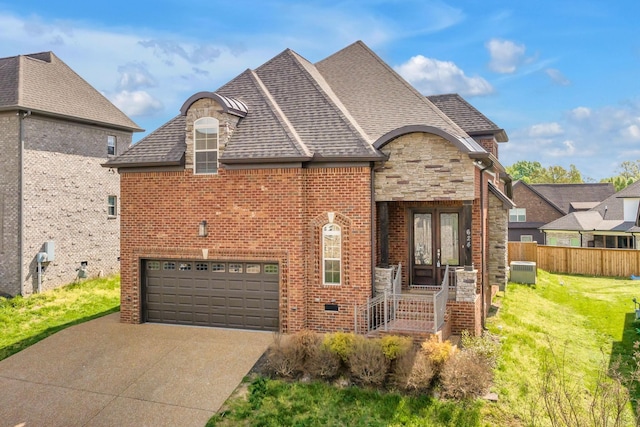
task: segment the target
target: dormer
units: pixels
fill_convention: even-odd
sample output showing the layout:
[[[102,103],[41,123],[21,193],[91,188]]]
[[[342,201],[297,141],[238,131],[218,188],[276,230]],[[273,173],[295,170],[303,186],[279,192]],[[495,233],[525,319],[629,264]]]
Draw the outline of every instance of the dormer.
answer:
[[[186,169],[192,169],[194,174],[217,174],[220,167],[219,160],[228,142],[232,136],[240,120],[248,114],[248,108],[242,101],[212,92],[199,92],[190,97],[181,108],[181,115],[186,117],[185,136],[186,147],[185,164]]]

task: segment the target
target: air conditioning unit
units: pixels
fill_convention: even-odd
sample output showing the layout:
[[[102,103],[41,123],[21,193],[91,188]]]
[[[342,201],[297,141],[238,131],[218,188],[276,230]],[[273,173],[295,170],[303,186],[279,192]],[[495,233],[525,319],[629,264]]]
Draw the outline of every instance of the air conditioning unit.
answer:
[[[521,261],[512,261],[510,264],[510,281],[513,282],[527,284],[535,284],[537,275],[536,264],[535,262]]]

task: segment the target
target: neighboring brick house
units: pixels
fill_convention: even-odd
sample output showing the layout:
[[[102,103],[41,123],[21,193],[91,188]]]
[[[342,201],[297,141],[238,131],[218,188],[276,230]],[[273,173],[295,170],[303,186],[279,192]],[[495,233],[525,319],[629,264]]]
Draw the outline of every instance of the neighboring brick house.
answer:
[[[465,130],[399,76],[362,42],[357,42],[314,65],[288,49],[254,70],[247,70],[216,91],[196,93],[183,104],[180,114],[104,166],[118,168],[121,179],[121,273],[122,281],[121,320],[134,323],[147,321],[262,329],[292,332],[305,328],[319,331],[354,330],[354,308],[365,303],[373,295],[376,267],[403,264],[403,291],[441,283],[446,264],[469,267],[461,284],[471,292],[448,303],[452,332],[468,329],[478,334],[490,303],[491,287],[505,282],[507,227],[507,212],[513,205],[504,193],[508,181],[495,155],[476,142]],[[492,272],[490,259],[504,261]]]
[[[87,262],[87,274],[118,272],[119,268],[119,178],[115,171],[99,167],[107,158],[122,153],[131,143],[132,133],[141,129],[51,52],[0,58],[0,143],[4,151],[0,164],[0,292],[11,295],[26,295],[72,282],[82,262]],[[38,254],[46,250],[52,259],[42,263],[44,274],[38,275]]]
[[[559,246],[589,247],[619,249],[640,249],[640,242],[638,238],[640,234],[640,181],[638,181],[608,197],[589,210],[572,212],[556,220],[542,226],[541,230],[546,234],[546,245]]]
[[[572,212],[585,211],[591,209],[616,192],[611,183],[556,184],[528,184],[522,181],[518,181],[513,184],[513,200],[517,206],[509,212],[509,241],[518,241],[529,242],[534,241],[540,244],[546,244],[544,233],[539,228]]]

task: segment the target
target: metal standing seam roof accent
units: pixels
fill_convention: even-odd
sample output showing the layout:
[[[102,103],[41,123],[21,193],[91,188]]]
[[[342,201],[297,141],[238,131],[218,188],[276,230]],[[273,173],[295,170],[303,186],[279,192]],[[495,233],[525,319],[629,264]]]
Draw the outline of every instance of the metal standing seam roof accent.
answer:
[[[202,91],[204,92],[199,92],[191,96],[182,106],[180,110],[182,115],[186,115],[188,110],[194,102],[200,99],[209,98],[216,100],[222,107],[224,112],[230,114],[240,117],[245,117],[248,113],[248,107],[243,102],[236,99],[224,96],[214,92],[210,92]]]
[[[34,54],[22,55],[0,59],[0,110],[30,110],[37,113],[88,123],[135,132],[142,131],[134,122],[61,60],[51,52],[43,52]]]

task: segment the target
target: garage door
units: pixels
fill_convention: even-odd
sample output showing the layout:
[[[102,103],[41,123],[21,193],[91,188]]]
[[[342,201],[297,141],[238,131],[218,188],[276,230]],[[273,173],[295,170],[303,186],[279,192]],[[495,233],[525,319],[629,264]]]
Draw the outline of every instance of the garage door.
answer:
[[[144,265],[143,313],[145,321],[152,322],[265,330],[278,330],[279,307],[278,300],[279,269],[276,263],[195,261],[173,260],[145,260]]]

